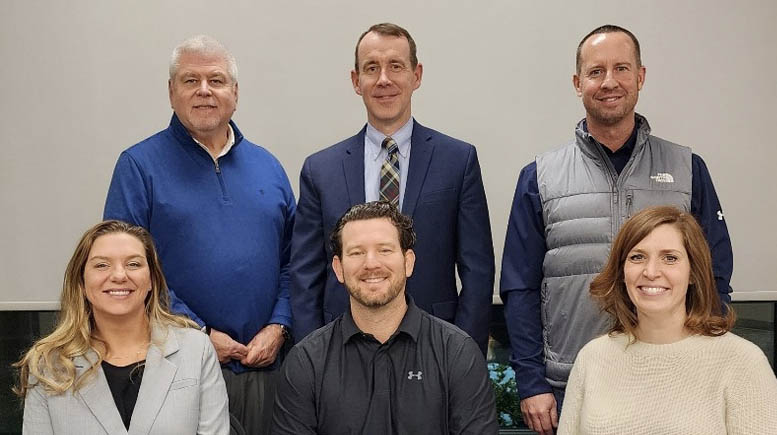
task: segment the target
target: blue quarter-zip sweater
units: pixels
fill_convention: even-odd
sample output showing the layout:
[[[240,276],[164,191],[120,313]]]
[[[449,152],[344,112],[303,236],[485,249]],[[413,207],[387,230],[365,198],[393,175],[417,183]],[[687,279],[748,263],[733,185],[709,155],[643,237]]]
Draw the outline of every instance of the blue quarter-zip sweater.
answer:
[[[118,159],[105,204],[104,218],[122,220],[147,228],[153,236],[170,290],[173,311],[188,315],[198,323],[226,333],[238,342],[246,344],[267,324],[276,323],[291,326],[291,314],[288,298],[288,273],[290,241],[294,219],[295,201],[286,173],[276,158],[263,148],[246,140],[233,122],[229,122],[235,134],[235,144],[229,152],[214,162],[210,155],[195,142],[174,114],[169,127],[124,151]],[[234,360],[227,364],[236,374],[250,369]]]

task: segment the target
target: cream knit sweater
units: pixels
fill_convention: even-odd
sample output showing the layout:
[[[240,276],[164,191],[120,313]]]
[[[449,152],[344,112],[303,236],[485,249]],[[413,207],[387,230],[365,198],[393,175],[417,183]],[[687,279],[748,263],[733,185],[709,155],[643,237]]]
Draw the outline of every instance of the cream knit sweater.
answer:
[[[567,387],[558,434],[624,434],[633,435],[688,434],[711,435],[718,434],[777,435],[777,380],[763,352],[755,345],[731,333],[719,337],[691,336],[673,344],[659,345],[636,342],[627,346],[628,338],[622,333],[611,337],[606,335],[593,340],[582,349],[576,359]]]

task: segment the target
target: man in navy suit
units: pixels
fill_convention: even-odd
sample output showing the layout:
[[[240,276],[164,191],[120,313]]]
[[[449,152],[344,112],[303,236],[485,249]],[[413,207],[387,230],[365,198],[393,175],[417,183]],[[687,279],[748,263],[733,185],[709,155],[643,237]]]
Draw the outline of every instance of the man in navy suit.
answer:
[[[348,306],[348,294],[327,265],[332,256],[327,242],[338,218],[352,205],[382,199],[395,200],[403,213],[413,218],[418,238],[415,251],[418,259],[414,273],[406,286],[418,306],[430,313],[454,324],[470,334],[484,353],[487,345],[494,276],[494,254],[487,204],[476,151],[473,146],[420,125],[411,116],[411,95],[421,84],[423,68],[417,59],[415,42],[406,30],[394,24],[375,24],[360,36],[356,46],[355,65],[351,78],[355,92],[362,97],[367,111],[367,125],[356,135],[312,155],[305,160],[300,177],[300,194],[292,242],[291,279],[290,293],[295,336],[298,340],[342,314]],[[455,275],[457,268],[462,289],[458,293]],[[364,280],[383,279],[377,276],[364,276]]]

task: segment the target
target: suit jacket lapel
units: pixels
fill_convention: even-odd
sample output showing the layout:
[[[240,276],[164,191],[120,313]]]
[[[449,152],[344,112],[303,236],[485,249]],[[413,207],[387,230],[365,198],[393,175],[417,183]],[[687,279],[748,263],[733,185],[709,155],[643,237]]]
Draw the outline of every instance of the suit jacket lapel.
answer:
[[[343,168],[349,200],[349,205],[351,206],[365,202],[365,197],[364,174],[365,170],[364,163],[364,137],[366,130],[366,125],[362,130],[350,139],[350,142],[346,148],[346,152],[343,161]]]
[[[76,394],[81,397],[94,416],[108,434],[127,434],[127,432],[110,391],[104,372],[100,368],[96,374],[95,378],[88,381]],[[84,356],[79,356],[74,359],[74,363],[76,367],[76,377],[82,376],[93,363],[97,360],[97,355],[91,350]]]
[[[147,353],[144,371],[140,389],[130,425],[129,435],[143,435],[148,434],[164,402],[178,367],[165,358],[179,350],[179,346],[175,333],[170,329],[153,326],[151,335],[152,341]],[[161,350],[155,343],[161,344]]]
[[[426,128],[414,121],[413,130],[411,140],[410,158],[407,182],[406,183],[402,209],[403,214],[413,216],[418,200],[429,166],[435,146],[434,144],[432,131]]]

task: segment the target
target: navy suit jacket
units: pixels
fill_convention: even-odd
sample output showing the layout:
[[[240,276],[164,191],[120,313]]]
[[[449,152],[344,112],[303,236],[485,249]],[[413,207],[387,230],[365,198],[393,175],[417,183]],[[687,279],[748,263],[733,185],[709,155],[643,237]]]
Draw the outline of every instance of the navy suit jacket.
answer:
[[[413,218],[417,239],[415,247],[416,261],[413,274],[408,280],[406,289],[422,309],[461,328],[473,338],[484,352],[487,345],[494,276],[494,257],[491,231],[486,198],[476,151],[474,146],[422,126],[414,121],[408,173],[401,212]],[[297,341],[342,314],[349,305],[348,293],[338,281],[331,267],[332,254],[329,244],[329,237],[338,219],[351,206],[365,202],[364,171],[364,146],[365,126],[358,134],[310,156],[305,160],[300,177],[300,193],[292,241],[291,276],[290,293],[295,337]],[[455,273],[457,267],[462,287],[458,294]]]

